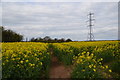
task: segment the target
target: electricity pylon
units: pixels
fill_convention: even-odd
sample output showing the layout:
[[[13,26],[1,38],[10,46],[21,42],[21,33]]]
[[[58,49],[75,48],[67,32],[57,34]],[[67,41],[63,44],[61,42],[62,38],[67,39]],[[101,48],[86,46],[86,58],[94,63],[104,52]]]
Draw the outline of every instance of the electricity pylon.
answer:
[[[88,21],[86,21],[90,23],[89,24],[87,27],[89,27],[88,39],[89,41],[93,41],[94,39],[93,31],[92,28],[94,25],[93,26],[93,21],[95,21],[95,19],[93,19],[94,13],[91,13],[91,11],[88,15]]]

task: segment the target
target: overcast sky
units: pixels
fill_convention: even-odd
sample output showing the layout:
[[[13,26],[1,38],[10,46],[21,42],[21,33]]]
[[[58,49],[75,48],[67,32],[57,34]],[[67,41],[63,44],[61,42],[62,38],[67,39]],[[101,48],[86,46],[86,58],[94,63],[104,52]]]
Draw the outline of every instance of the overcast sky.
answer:
[[[120,0],[0,0],[3,2],[118,2]]]
[[[0,22],[0,26],[1,25],[5,26],[6,29],[10,29],[23,35],[25,36],[23,37],[28,37],[29,39],[33,37],[42,37],[49,36],[52,38],[70,38],[73,40],[87,40],[87,37],[89,29],[86,22],[88,18],[87,19],[87,15],[89,12],[93,12],[94,13],[95,23],[94,21],[95,26],[93,26],[93,33],[95,37],[96,40],[109,39],[118,39],[118,3],[116,2],[35,2],[6,2],[2,3],[2,25]],[[10,0],[6,0],[4,1],[8,1]]]

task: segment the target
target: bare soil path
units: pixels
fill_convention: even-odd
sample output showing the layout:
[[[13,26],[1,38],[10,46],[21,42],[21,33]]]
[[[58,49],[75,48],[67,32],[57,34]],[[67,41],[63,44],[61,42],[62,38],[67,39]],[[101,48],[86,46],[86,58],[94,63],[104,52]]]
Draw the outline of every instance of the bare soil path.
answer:
[[[60,63],[57,58],[58,57],[56,57],[53,55],[52,54],[51,65],[49,76],[51,78],[70,78],[71,71],[72,71],[70,67],[63,66],[65,65],[61,63]]]

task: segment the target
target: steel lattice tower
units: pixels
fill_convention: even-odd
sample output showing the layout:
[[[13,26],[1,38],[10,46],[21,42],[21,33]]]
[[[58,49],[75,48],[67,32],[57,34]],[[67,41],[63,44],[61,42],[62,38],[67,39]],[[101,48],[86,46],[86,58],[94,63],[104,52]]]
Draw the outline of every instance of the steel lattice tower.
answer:
[[[93,26],[93,21],[95,21],[95,19],[93,19],[94,13],[91,13],[91,11],[88,15],[88,19],[87,23],[88,21],[88,26],[86,27],[89,27],[88,39],[89,41],[93,41],[94,39],[93,31],[92,28],[94,25]]]

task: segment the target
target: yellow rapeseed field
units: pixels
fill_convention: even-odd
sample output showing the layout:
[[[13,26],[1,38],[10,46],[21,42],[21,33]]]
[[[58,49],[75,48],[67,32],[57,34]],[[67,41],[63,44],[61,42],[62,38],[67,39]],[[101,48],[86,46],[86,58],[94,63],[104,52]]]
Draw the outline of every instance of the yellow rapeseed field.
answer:
[[[119,41],[95,41],[91,42],[74,42],[56,43],[44,43],[36,42],[38,43],[32,42],[22,42],[6,43],[2,43],[2,74],[3,78],[47,78],[49,77],[48,72],[49,74],[49,70],[51,59],[51,50],[50,50],[51,48],[53,52],[52,52],[60,61],[66,65],[71,65],[73,66],[73,70],[71,74],[71,78],[119,78],[120,76],[120,70],[118,70],[120,65],[120,50],[118,46],[119,46]]]
[[[59,58],[60,62],[61,60],[64,64],[69,65],[74,65],[74,68],[71,77],[74,78],[111,78],[110,74],[111,76],[112,74],[112,78],[120,77],[120,70],[118,70],[118,69],[120,65],[120,56],[119,41],[94,41],[92,42],[71,42],[61,43],[57,43],[53,44],[54,51],[55,55]]]
[[[48,44],[46,43],[37,43],[27,42],[29,43],[21,42],[17,42],[13,43],[2,43],[2,66],[3,64],[2,68],[3,72],[2,74],[3,78],[39,78],[45,76],[46,76],[46,72],[45,72],[47,69],[49,65],[50,61],[50,55],[48,51]]]

